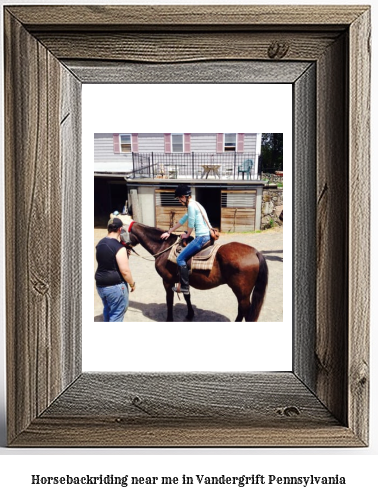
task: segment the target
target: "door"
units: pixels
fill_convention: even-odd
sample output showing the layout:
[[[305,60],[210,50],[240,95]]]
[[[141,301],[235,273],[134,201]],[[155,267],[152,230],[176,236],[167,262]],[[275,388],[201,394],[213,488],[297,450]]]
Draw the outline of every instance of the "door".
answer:
[[[187,211],[186,207],[182,207],[178,200],[175,200],[174,195],[175,189],[155,189],[155,226],[165,230],[167,230],[175,225]],[[179,230],[181,231],[187,229],[187,223]]]

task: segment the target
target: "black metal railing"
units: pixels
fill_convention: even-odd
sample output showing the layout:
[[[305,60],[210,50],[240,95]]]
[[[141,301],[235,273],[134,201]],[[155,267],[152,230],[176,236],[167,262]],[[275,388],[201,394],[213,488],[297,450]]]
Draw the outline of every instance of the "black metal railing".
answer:
[[[174,179],[213,179],[211,178],[242,180],[256,180],[260,179],[257,165],[253,154],[232,152],[222,153],[201,153],[197,152],[187,153],[132,153],[133,165],[133,178],[151,178]]]

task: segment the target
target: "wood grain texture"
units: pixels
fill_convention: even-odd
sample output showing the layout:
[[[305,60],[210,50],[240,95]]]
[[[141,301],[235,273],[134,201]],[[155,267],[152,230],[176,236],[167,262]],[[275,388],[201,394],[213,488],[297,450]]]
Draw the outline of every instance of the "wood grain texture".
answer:
[[[36,38],[59,59],[69,59],[119,61],[173,63],[205,60],[266,60],[313,61],[319,58],[329,45],[333,44],[339,34],[333,32],[309,33],[305,31],[296,33],[285,33],[269,32],[265,33],[243,32],[232,32],[214,33],[210,32],[190,33],[122,33],[105,31],[105,33],[77,33],[63,32],[57,37],[55,33],[39,32],[35,34]]]
[[[28,446],[38,432],[44,446],[63,446],[75,436],[75,442],[81,445],[97,446],[101,444],[101,432],[106,433],[106,442],[114,446],[236,446],[254,444],[258,446],[265,446],[273,441],[275,445],[290,446],[295,443],[297,430],[304,427],[310,432],[305,441],[309,447],[314,440],[316,433],[323,434],[321,441],[323,446],[332,446],[336,437],[343,435],[344,444],[351,446],[361,445],[352,433],[343,431],[339,423],[297,377],[290,373],[245,374],[241,373],[188,373],[114,374],[84,374],[13,443],[18,446]],[[332,429],[330,434],[323,433],[327,427]],[[268,405],[266,397],[267,392],[271,395]]]
[[[359,447],[363,445],[356,435],[347,427],[339,426],[331,426],[327,424],[310,427],[274,427],[254,426],[243,423],[239,425],[233,421],[229,422],[206,421],[198,424],[192,420],[185,422],[180,421],[176,422],[158,423],[153,422],[129,425],[125,424],[119,419],[95,417],[87,419],[55,418],[43,420],[39,418],[32,422],[26,431],[17,437],[11,446],[30,447],[40,446],[47,447],[138,447],[182,447],[186,448],[203,447],[290,447],[298,446],[307,447]]]
[[[63,60],[63,64],[67,66],[71,72],[79,78],[81,82],[89,84],[94,83],[144,83],[148,84],[159,83],[237,83],[292,83],[306,71],[311,63],[305,62],[284,62],[276,61],[272,63],[264,61],[225,61],[209,62],[203,61],[194,63],[190,62],[183,64],[160,64],[136,63]]]
[[[256,209],[241,208],[239,207],[228,208],[222,207],[221,210],[221,224],[220,228],[222,232],[238,232],[255,231]]]
[[[252,26],[256,29],[278,27],[293,27],[304,26],[309,27],[325,25],[339,27],[346,27],[358,18],[368,8],[364,6],[315,6],[293,5],[288,6],[270,5],[236,5],[212,6],[190,5],[130,6],[77,6],[73,9],[69,6],[47,6],[35,6],[31,9],[24,6],[13,6],[7,8],[30,30],[49,28],[55,30],[62,28],[69,30],[102,28],[106,26],[122,29],[126,28],[135,30],[156,28],[173,29],[183,29],[213,26],[223,28]]]
[[[295,318],[293,370],[312,391],[316,391],[317,365],[315,354],[316,332],[316,268],[316,216],[317,212],[316,199],[316,154],[316,65],[312,64],[296,81],[293,87],[294,115],[294,133],[295,141],[293,155],[294,160],[293,181],[293,233],[294,255],[293,264],[294,268],[293,277],[295,294],[293,312]]]
[[[7,288],[7,341],[9,348],[8,362],[9,370],[15,373],[8,378],[8,399],[13,415],[8,425],[10,435],[15,436],[61,392],[60,377],[55,358],[60,349],[60,272],[61,253],[60,246],[53,249],[51,229],[54,223],[60,226],[61,210],[59,201],[60,179],[60,170],[51,166],[59,164],[59,142],[58,123],[52,118],[59,107],[59,78],[56,73],[59,69],[47,52],[17,21],[6,16],[7,34],[5,52],[5,69],[7,93],[5,115],[8,122],[6,141],[6,156],[10,161],[6,169],[6,209],[8,214],[17,214],[16,227],[12,229],[7,224],[6,233],[6,254],[14,265],[7,268],[7,282],[15,285]],[[24,50],[22,56],[16,52],[20,44]],[[22,245],[16,235],[22,236]],[[30,112],[25,116],[25,109]]]
[[[368,442],[368,228],[353,224],[353,213],[369,220],[369,201],[364,190],[369,167],[369,53],[370,19],[368,7],[313,7],[239,6],[195,8],[190,14],[186,6],[140,7],[19,6],[5,8],[5,104],[6,218],[17,213],[16,232],[24,236],[24,247],[6,237],[8,438],[10,446],[366,446]],[[314,234],[309,228],[295,232],[295,281],[303,294],[294,307],[295,340],[293,374],[80,374],[81,343],[80,326],[80,239],[74,214],[80,211],[80,90],[82,82],[192,82],[199,76],[201,82],[261,82],[263,72],[255,70],[262,62],[270,66],[264,77],[293,83],[296,112],[295,180],[301,201],[312,200],[301,217],[296,213],[294,221],[311,225],[316,213],[316,256],[313,248]],[[316,89],[316,134],[312,113],[314,85]],[[316,274],[313,278],[313,263],[316,257]],[[316,81],[311,66],[316,64]],[[299,200],[293,202],[297,212]]]
[[[370,196],[367,188],[370,184],[370,69],[371,62],[370,47],[371,28],[370,23],[370,11],[367,11],[352,24],[350,31],[351,44],[354,48],[351,58],[351,70],[354,77],[350,82],[349,105],[349,115],[350,125],[349,136],[350,146],[349,150],[350,160],[349,174],[350,178],[349,222],[349,270],[349,315],[348,319],[349,335],[348,341],[349,349],[348,365],[349,383],[349,418],[348,423],[351,429],[367,441],[369,436],[368,422],[369,404],[369,356],[370,304],[370,227],[368,214],[370,214]],[[366,224],[357,222],[361,220],[367,220]]]
[[[82,208],[82,182],[81,159],[82,142],[81,123],[81,82],[61,64],[61,91],[60,132],[61,155],[60,160],[62,181],[61,186],[61,226],[60,230],[62,250],[61,271],[61,297],[62,344],[60,365],[61,369],[61,380],[62,388],[67,387],[81,372],[82,347],[81,340],[81,323],[82,301],[81,268],[82,264],[81,247],[82,222],[80,216]]]
[[[312,393],[291,373],[261,373],[123,373],[85,373],[75,382],[44,412],[43,417],[69,417],[74,409],[75,417],[88,417],[96,415],[103,417],[118,417],[133,421],[157,419],[199,419],[232,420],[259,423],[263,414],[266,424],[285,422],[285,417],[295,416],[294,422],[303,421],[315,423],[330,422],[337,425],[337,421]],[[270,403],[266,404],[266,392],[271,394]]]
[[[64,376],[65,369],[78,376],[81,370],[67,366],[73,362],[62,363],[62,358],[76,358],[80,351],[72,354],[71,346],[64,346],[65,339],[71,337],[72,323],[77,327],[81,315],[73,314],[69,322],[65,322],[63,302],[81,301],[72,292],[61,288],[67,277],[62,278],[63,262],[69,265],[72,272],[76,267],[71,265],[66,250],[68,245],[64,229],[68,222],[63,216],[68,206],[73,207],[74,192],[62,177],[61,162],[61,136],[60,132],[62,65],[15,20],[6,14],[5,74],[6,78],[6,96],[5,113],[7,124],[5,143],[6,165],[6,213],[16,215],[16,232],[7,224],[6,253],[11,265],[7,266],[7,358],[8,370],[7,389],[9,410],[8,431],[11,440],[21,431],[55,399],[73,378]],[[71,189],[67,200],[61,194]],[[77,115],[73,120],[80,126]],[[22,55],[18,51],[19,46],[23,47]],[[64,173],[66,180],[69,174],[67,169]],[[75,170],[76,165],[72,165],[71,170]],[[71,220],[67,225],[72,228]],[[20,235],[21,241],[14,234]]]
[[[347,105],[348,83],[346,79],[348,42],[347,36],[343,35],[323,56],[319,61],[317,67],[318,80],[317,95],[318,106],[317,111],[317,281],[317,330],[315,350],[317,363],[316,393],[326,406],[346,425],[348,412],[347,405],[348,363],[348,262],[349,256],[347,251],[349,234],[348,229],[349,179],[348,164],[348,109]]]

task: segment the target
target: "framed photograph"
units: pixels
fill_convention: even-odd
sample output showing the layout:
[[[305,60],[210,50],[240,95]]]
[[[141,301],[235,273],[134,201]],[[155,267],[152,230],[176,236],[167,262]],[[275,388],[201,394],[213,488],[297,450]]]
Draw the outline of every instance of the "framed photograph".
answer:
[[[289,173],[285,182],[285,206],[291,214],[292,140],[292,85],[288,83],[254,83],[118,84],[86,84],[82,85],[83,175],[83,220],[89,218],[88,207],[95,208],[95,229],[89,224],[82,228],[83,240],[82,247],[83,255],[91,255],[99,241],[107,235],[106,229],[110,214],[116,209],[121,213],[127,196],[128,214],[123,216],[124,222],[130,221],[130,207],[133,219],[153,228],[166,228],[175,224],[187,212],[173,197],[176,187],[189,182],[193,198],[205,208],[212,224],[221,229],[221,237],[212,248],[236,241],[252,246],[265,255],[269,270],[268,284],[258,323],[235,322],[238,312],[238,302],[232,288],[226,284],[207,290],[189,287],[194,316],[188,323],[186,301],[174,294],[173,323],[167,323],[166,291],[155,266],[155,260],[142,244],[137,245],[129,260],[133,278],[137,283],[137,290],[129,295],[129,307],[121,323],[109,325],[103,319],[103,304],[93,279],[98,265],[97,259],[84,258],[82,266],[82,291],[85,298],[94,292],[94,304],[87,300],[83,301],[82,320],[82,365],[83,371],[202,371],[286,371],[292,368],[292,218],[271,229],[259,230],[271,223],[275,205],[282,205],[283,196],[282,177],[276,177],[270,189],[265,174],[258,174],[262,135],[255,130],[273,130],[282,132],[273,136],[282,141],[284,154],[280,169]],[[166,139],[170,134],[160,132],[172,128],[176,130],[192,130],[196,133],[185,133],[185,153],[166,153]],[[213,130],[246,130],[245,134],[227,134],[238,143],[237,151],[222,152],[224,137]],[[129,137],[114,132],[128,129],[139,130],[132,134],[132,152],[120,153],[119,139]],[[238,174],[238,166],[254,157],[254,168],[250,175]],[[219,176],[212,173],[206,178],[203,167],[219,163]],[[197,64],[187,63],[184,70],[189,73]],[[143,356],[124,356],[128,352],[143,352]],[[155,252],[160,253],[164,247],[161,239]],[[209,69],[209,63],[201,63],[201,72]],[[155,73],[172,70],[169,64]],[[173,241],[185,230],[184,226],[177,231]],[[254,68],[261,73],[264,69],[261,63]],[[170,251],[156,257],[160,260],[169,255]],[[226,97],[232,101],[220,105]],[[94,176],[89,166],[94,164]]]
[[[5,38],[5,154],[6,221],[15,220],[6,229],[7,399],[8,446],[17,447],[152,447],[227,446],[250,447],[359,447],[369,445],[369,225],[360,221],[369,220],[369,198],[364,190],[369,181],[370,79],[370,8],[365,6],[168,6],[8,6],[4,8]],[[81,238],[84,221],[81,215],[81,96],[84,83],[291,83],[293,91],[293,213],[289,215],[293,225],[293,370],[280,372],[82,372],[81,292]],[[128,354],[143,357],[143,352]]]

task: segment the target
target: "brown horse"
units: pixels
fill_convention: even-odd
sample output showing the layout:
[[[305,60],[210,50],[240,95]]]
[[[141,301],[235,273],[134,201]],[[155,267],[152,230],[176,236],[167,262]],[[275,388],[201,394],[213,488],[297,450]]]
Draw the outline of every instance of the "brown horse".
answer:
[[[265,295],[268,278],[268,268],[264,256],[253,247],[241,243],[233,242],[222,245],[218,249],[212,270],[194,270],[190,276],[190,285],[196,289],[207,290],[226,283],[232,290],[238,301],[238,313],[235,321],[257,322]],[[162,240],[161,236],[164,231],[134,221],[124,226],[126,232],[122,237],[128,247],[133,247],[139,243],[151,254],[155,257],[155,267],[158,273],[162,278],[166,293],[166,300],[168,312],[166,321],[173,321],[173,307],[174,293],[171,288],[177,280],[177,265],[168,260],[169,248],[177,241],[177,236],[172,235],[166,240]],[[191,303],[190,294],[184,296],[188,309],[186,319],[192,320],[194,316],[194,311]]]

